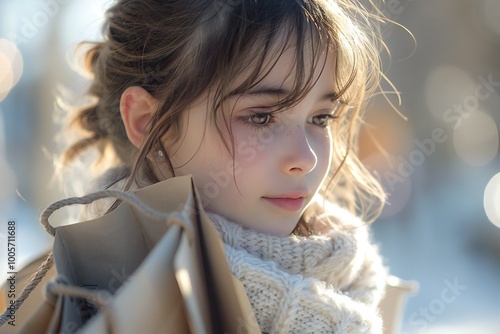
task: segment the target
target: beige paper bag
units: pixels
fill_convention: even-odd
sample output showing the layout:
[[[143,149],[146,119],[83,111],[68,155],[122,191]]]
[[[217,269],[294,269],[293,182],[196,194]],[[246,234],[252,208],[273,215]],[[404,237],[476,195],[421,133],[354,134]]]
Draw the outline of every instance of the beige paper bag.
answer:
[[[136,191],[134,195],[144,206],[123,202],[113,211],[97,219],[56,228],[53,249],[53,255],[59,282],[47,285],[47,295],[20,333],[70,333],[78,331],[86,333],[260,333],[256,320],[242,285],[230,272],[219,236],[203,209],[191,176],[184,176],[170,179]]]

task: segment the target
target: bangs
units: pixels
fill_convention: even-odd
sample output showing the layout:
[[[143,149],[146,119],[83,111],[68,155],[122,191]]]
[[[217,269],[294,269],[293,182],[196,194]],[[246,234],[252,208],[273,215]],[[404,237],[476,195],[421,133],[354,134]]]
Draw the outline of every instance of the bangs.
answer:
[[[275,12],[265,12],[268,19],[261,22],[246,20],[235,14],[232,19],[237,19],[233,26],[248,34],[239,34],[235,32],[229,36],[235,38],[227,42],[226,55],[221,55],[220,69],[226,69],[220,72],[214,92],[214,111],[218,110],[226,99],[232,96],[247,93],[260,84],[276,66],[285,52],[294,51],[294,60],[290,67],[289,76],[296,78],[286,95],[280,96],[280,100],[272,107],[278,111],[291,108],[303,99],[315,84],[321,75],[327,61],[333,61],[335,73],[331,73],[336,83],[332,89],[336,94],[335,98],[349,104],[356,104],[359,100],[359,91],[364,89],[361,78],[359,78],[354,53],[347,37],[340,37],[335,26],[332,14],[321,10],[325,8],[304,8],[305,4],[293,3],[286,5],[282,12],[276,6],[272,6]],[[311,63],[306,63],[304,59],[312,59]],[[226,59],[227,63],[222,62]]]

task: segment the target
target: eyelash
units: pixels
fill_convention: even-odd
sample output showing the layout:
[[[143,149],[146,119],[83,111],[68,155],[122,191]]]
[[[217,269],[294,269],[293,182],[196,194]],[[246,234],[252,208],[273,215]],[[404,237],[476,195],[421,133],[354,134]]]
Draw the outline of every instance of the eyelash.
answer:
[[[320,126],[318,127],[326,128],[328,124],[328,121],[332,121],[338,118],[339,117],[334,115],[328,114],[319,114],[321,115],[316,115],[312,117],[325,117],[325,121],[324,125],[314,124],[315,125]]]
[[[253,113],[249,115],[238,117],[244,124],[253,128],[260,129],[265,128],[270,126],[270,121],[274,120],[275,118],[271,112],[256,112],[258,113]],[[324,124],[308,123],[314,125],[315,125],[321,128],[326,128],[328,124],[328,121],[334,120],[339,117],[334,115],[328,114],[319,114],[321,115],[316,115],[311,118],[325,117]],[[266,122],[262,124],[252,122],[251,119],[254,117],[266,117]]]

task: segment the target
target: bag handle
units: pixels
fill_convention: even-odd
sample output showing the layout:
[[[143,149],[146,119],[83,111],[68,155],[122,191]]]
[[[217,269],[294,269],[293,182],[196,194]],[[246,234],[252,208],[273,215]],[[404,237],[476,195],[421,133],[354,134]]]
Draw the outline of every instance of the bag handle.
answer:
[[[185,223],[183,212],[163,213],[155,210],[146,205],[137,198],[134,194],[116,190],[110,190],[108,189],[89,194],[81,197],[72,197],[55,202],[45,209],[41,216],[40,220],[42,225],[50,235],[55,236],[55,228],[50,223],[48,219],[55,211],[66,206],[77,204],[89,204],[99,199],[113,197],[123,201],[138,209],[147,215],[148,217],[158,219],[171,220],[171,218],[179,218],[177,219],[172,219],[173,223],[184,229],[190,229]]]
[[[157,219],[164,219],[168,225],[175,224],[187,232],[186,234],[189,241],[192,242],[192,236],[191,227],[186,224],[187,218],[185,213],[187,204],[185,202],[182,212],[162,213],[151,208],[142,202],[137,196],[132,193],[109,189],[95,192],[81,197],[72,197],[57,201],[46,208],[41,215],[40,222],[45,229],[51,236],[55,236],[56,229],[50,223],[48,219],[55,211],[66,206],[77,204],[89,204],[99,199],[111,197],[114,197],[123,201],[138,209],[149,217]],[[23,303],[37,286],[47,273],[53,267],[53,253],[51,251],[46,259],[38,269],[35,275],[26,286],[18,298],[14,300],[13,309],[8,308],[0,316],[0,327],[8,322],[12,310],[15,314]]]

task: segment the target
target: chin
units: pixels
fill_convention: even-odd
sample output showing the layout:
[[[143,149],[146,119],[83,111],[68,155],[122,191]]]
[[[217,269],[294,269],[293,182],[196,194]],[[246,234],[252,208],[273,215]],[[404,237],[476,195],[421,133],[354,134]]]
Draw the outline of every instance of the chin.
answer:
[[[274,226],[266,226],[258,230],[261,232],[280,237],[285,237],[291,234],[295,228],[296,224],[296,223],[292,225],[285,223]]]
[[[242,226],[245,228],[256,231],[262,233],[283,237],[287,236],[291,234],[295,228],[300,218],[300,217],[295,218],[291,219],[290,217],[278,217],[274,214],[268,215],[264,215],[260,216],[256,215],[250,219],[245,219],[233,218],[232,216],[222,213],[218,213],[237,224]],[[211,212],[217,213],[215,210]]]

